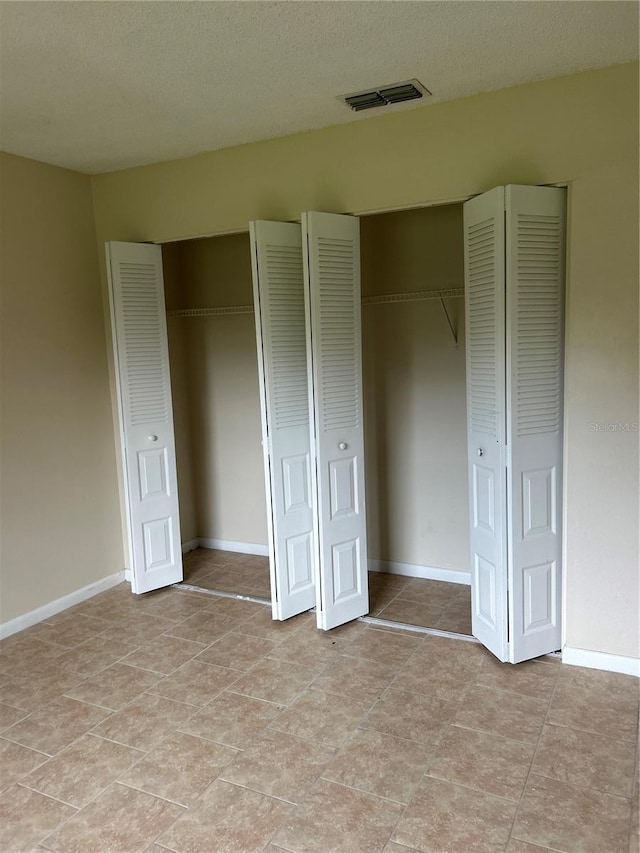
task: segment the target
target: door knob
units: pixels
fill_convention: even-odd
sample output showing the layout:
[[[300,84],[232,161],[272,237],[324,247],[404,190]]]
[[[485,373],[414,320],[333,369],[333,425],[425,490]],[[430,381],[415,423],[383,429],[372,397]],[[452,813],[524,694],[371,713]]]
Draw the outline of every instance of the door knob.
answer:
[[[153,434],[151,434],[148,436],[148,440],[152,442],[154,442],[158,440],[158,436]]]
[[[480,457],[484,455],[484,449],[482,448],[477,448],[476,454]]]
[[[343,442],[341,442],[338,444],[338,448],[342,451],[346,450],[348,446],[347,443]]]

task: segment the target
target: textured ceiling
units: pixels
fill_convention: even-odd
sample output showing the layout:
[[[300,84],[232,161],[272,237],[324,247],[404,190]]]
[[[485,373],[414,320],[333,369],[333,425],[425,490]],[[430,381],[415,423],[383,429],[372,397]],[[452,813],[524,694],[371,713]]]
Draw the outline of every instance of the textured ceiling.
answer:
[[[416,102],[355,115],[335,98],[340,94],[417,77],[432,93],[431,103],[625,61],[638,57],[638,2],[491,2],[356,2],[277,2],[227,2],[0,2],[0,149],[84,172],[95,173],[186,156],[196,153],[416,107]]]

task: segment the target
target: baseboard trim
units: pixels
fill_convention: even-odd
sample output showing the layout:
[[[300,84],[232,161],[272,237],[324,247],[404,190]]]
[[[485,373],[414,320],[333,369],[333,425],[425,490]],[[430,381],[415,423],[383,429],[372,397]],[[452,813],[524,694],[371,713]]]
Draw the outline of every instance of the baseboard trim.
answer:
[[[640,677],[640,659],[565,646],[562,651],[562,660],[564,664],[602,670]]]
[[[398,562],[373,559],[368,559],[368,567],[370,571],[380,572],[441,581],[463,585],[470,585],[471,581],[470,572]]]
[[[269,552],[268,547],[269,546],[255,543],[249,543],[226,540],[206,538],[199,538],[198,543],[199,547],[211,549],[216,549],[255,555],[268,556]]]
[[[125,580],[125,571],[121,571],[98,581],[8,621],[0,625],[0,639],[3,639],[41,622],[71,607],[91,598],[96,595],[117,585]]]
[[[182,552],[183,554],[188,552],[194,550],[199,547],[199,538],[195,538],[182,543]]]

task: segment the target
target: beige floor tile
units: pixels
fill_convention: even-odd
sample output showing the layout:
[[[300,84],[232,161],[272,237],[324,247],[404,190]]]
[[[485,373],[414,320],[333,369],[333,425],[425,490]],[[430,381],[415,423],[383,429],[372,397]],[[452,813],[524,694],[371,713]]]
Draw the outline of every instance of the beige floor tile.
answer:
[[[44,642],[31,635],[28,639],[22,639],[22,634],[28,632],[23,632],[3,640],[0,644],[0,669],[3,679],[15,677],[19,677],[34,666],[41,668],[43,661],[55,659],[68,650],[67,647],[55,645],[51,643]]]
[[[159,744],[162,740],[192,716],[195,710],[194,706],[149,694],[142,694],[129,704],[93,729],[91,733],[143,751],[149,751]]]
[[[520,841],[512,838],[509,842],[506,848],[506,853],[548,853],[549,848],[543,847],[525,842]]]
[[[264,607],[248,620],[243,621],[237,628],[239,632],[265,638],[276,642],[280,642],[303,627],[313,625],[315,617],[310,614],[304,613],[282,622],[273,620],[270,608]]]
[[[4,704],[0,704],[0,732],[24,718],[28,715],[28,711],[18,709]]]
[[[3,732],[2,737],[39,751],[52,755],[56,754],[109,716],[110,712],[67,697],[59,697]]]
[[[288,816],[291,806],[287,803],[216,779],[192,808],[158,839],[159,843],[178,853],[248,853],[260,853],[276,830]]]
[[[493,796],[438,780],[425,777],[394,832],[392,840],[410,847],[416,847],[426,853],[501,853],[506,846],[517,805]]]
[[[295,853],[365,853],[378,853],[383,850],[403,810],[403,805],[323,780],[318,780],[302,803],[274,836],[273,842]]]
[[[546,725],[542,732],[532,769],[536,774],[568,782],[573,784],[627,797],[632,795],[635,758],[635,750],[630,743],[562,727]]]
[[[200,710],[181,726],[179,730],[232,747],[243,749],[250,745],[263,730],[281,713],[284,706],[225,691],[217,696],[211,703]]]
[[[382,664],[397,666],[405,663],[421,645],[421,641],[415,638],[398,635],[386,636],[374,629],[367,629],[356,637],[350,645],[348,654],[375,661]]]
[[[486,655],[485,662],[477,677],[477,684],[491,688],[505,690],[540,699],[550,700],[557,681],[560,668],[536,661],[529,661],[514,665],[500,662],[492,656]]]
[[[596,851],[600,853],[617,853],[626,849],[629,834],[630,800],[575,786],[566,782],[545,778],[532,773],[529,778],[512,833],[514,838],[564,851]]]
[[[538,739],[548,707],[549,702],[505,691],[473,686],[467,692],[455,719],[455,723],[463,727],[501,736],[514,740],[532,743]]]
[[[126,772],[120,775],[118,781],[156,796],[184,805],[190,805],[237,755],[238,751],[201,738],[177,732],[169,736],[149,754]]]
[[[301,629],[274,646],[273,650],[268,653],[270,657],[282,660],[288,660],[294,663],[311,667],[319,673],[324,669],[326,665],[336,660],[338,655],[349,652],[351,643],[348,637],[335,634],[331,631],[320,631],[310,624]]]
[[[209,606],[209,597],[189,592],[183,592],[169,588],[147,593],[141,596],[136,596],[137,600],[134,604],[134,609],[148,616],[158,616],[163,619],[175,622],[179,622],[201,611]]]
[[[472,634],[471,611],[470,604],[455,604],[445,607],[441,616],[434,621],[433,627],[439,630],[470,636]]]
[[[427,641],[400,669],[392,684],[394,688],[408,690],[451,700],[460,700],[468,687],[476,679],[479,670],[484,664],[484,656],[478,647],[472,644],[449,640],[449,647],[444,650],[439,646],[432,648]]]
[[[170,674],[208,647],[204,644],[165,635],[160,635],[133,651],[121,661],[123,663],[160,674]]]
[[[358,725],[363,721],[365,715],[371,706],[371,702],[364,701],[348,696],[338,697],[333,694],[327,694],[314,689],[310,689],[301,694],[271,725],[272,729],[334,747],[342,747],[347,743]]]
[[[233,684],[233,691],[247,696],[281,704],[289,704],[312,682],[315,672],[309,668],[289,662],[267,658],[259,662]]]
[[[209,610],[205,609],[174,626],[166,632],[170,636],[177,637],[210,645],[236,626],[236,621],[217,614]]]
[[[141,614],[125,614],[110,624],[108,628],[104,630],[100,636],[109,639],[132,644],[134,647],[147,642],[162,633],[171,629],[176,624],[156,616],[148,616]]]
[[[414,742],[373,731],[360,730],[355,732],[349,743],[341,750],[323,773],[323,778],[354,788],[402,803],[408,803],[423,776],[432,752],[431,748],[425,747]]]
[[[154,839],[185,811],[182,807],[120,785],[113,785],[44,840],[44,845],[48,849],[62,853],[86,853],[96,851],[96,840],[100,839],[101,851],[112,853],[142,853]]]
[[[41,640],[66,647],[74,647],[99,634],[109,627],[109,623],[103,619],[90,616],[74,615],[60,621],[53,625],[41,623],[38,635]]]
[[[331,663],[324,672],[313,681],[313,688],[341,696],[348,695],[365,700],[375,701],[392,681],[397,671],[397,666],[381,664],[366,659],[344,655],[336,661]]]
[[[21,665],[26,661],[30,661],[56,657],[65,651],[65,647],[43,641],[39,636],[42,622],[29,628],[3,639],[0,643],[0,667],[3,676],[14,660],[17,665]],[[61,616],[68,619],[67,610]]]
[[[143,757],[143,753],[125,746],[90,735],[84,735],[66,749],[22,779],[21,784],[40,793],[61,801],[76,808],[81,808],[108,786],[123,772]]]
[[[535,749],[534,745],[515,741],[458,727],[451,726],[440,743],[428,771],[429,776],[462,785],[506,799],[517,801],[521,796],[529,771]]]
[[[468,596],[470,588],[462,585],[428,579],[416,578],[407,578],[407,582],[400,594],[404,598],[409,600],[424,601],[435,603],[445,606]]]
[[[49,759],[48,755],[44,754],[15,743],[0,738],[0,791],[4,790],[14,784]]]
[[[329,747],[291,736],[282,732],[266,731],[251,745],[246,748],[221,774],[220,779],[272,796],[298,804],[311,785],[319,776],[335,755],[335,750]]]
[[[371,729],[423,744],[433,744],[440,739],[446,726],[452,722],[457,708],[456,704],[437,697],[397,690],[389,688],[375,705],[362,727]]]
[[[150,693],[196,706],[203,706],[238,679],[239,673],[235,670],[206,663],[201,663],[191,660],[149,689]]]
[[[611,681],[609,690],[604,681],[591,680],[581,677],[585,671],[578,668],[566,667],[566,669],[577,670],[575,675],[565,673],[563,666],[550,707],[547,721],[551,724],[573,728],[615,738],[636,741],[638,726],[638,697],[624,685],[623,689],[615,689],[615,682]]]
[[[226,597],[212,597],[206,611],[217,615],[222,616],[237,623],[243,622],[255,615],[265,610],[265,605]]]
[[[410,848],[392,841],[390,841],[385,847],[383,853],[422,853],[419,851],[415,848]]]
[[[61,696],[68,690],[73,688],[82,683],[83,677],[77,674],[62,670],[51,661],[41,668],[29,667],[10,682],[0,687],[0,702],[23,711],[33,711],[54,699]]]
[[[156,685],[160,679],[158,674],[122,664],[115,664],[97,675],[85,680],[74,688],[66,692],[67,696],[114,711],[119,710],[140,694],[149,688]]]
[[[75,809],[22,787],[16,785],[3,792],[0,796],[0,849],[8,853],[16,853],[35,849],[38,843],[63,821],[74,815]]]
[[[65,670],[87,677],[95,675],[119,661],[132,651],[132,643],[125,643],[98,635],[66,652],[56,659],[56,664]]]
[[[434,627],[434,623],[444,614],[444,608],[438,603],[431,603],[420,601],[402,599],[396,597],[377,614],[379,618],[427,627]]]
[[[198,661],[225,667],[241,671],[246,671],[277,648],[277,644],[265,639],[234,632],[226,634],[210,646],[198,656]]]
[[[396,599],[398,594],[397,590],[373,589],[369,589],[369,611],[368,615],[373,616],[379,616],[382,610],[390,604]]]

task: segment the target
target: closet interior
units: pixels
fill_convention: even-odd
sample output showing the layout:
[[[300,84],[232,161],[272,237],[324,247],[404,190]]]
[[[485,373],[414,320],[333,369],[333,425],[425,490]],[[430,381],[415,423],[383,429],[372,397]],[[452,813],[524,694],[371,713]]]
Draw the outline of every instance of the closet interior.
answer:
[[[470,635],[469,536],[465,393],[463,230],[462,205],[448,205],[362,217],[360,221],[361,254],[363,376],[370,617]],[[162,249],[182,539],[189,552],[184,555],[184,578],[186,584],[268,600],[267,516],[261,437],[260,399],[249,236],[245,233],[165,244]]]

